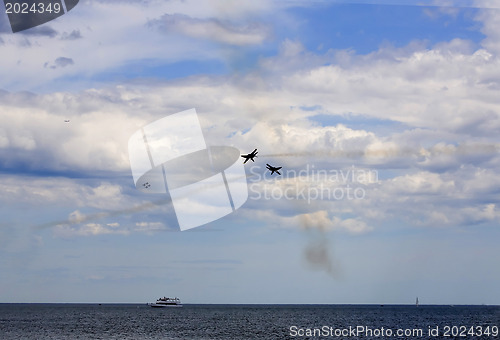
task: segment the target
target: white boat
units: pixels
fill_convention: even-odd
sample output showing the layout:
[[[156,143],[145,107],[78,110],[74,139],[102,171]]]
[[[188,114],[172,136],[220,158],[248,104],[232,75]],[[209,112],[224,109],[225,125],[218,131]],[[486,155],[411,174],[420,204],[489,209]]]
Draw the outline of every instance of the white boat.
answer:
[[[182,304],[179,298],[176,297],[174,298],[163,297],[156,300],[156,302],[148,304],[152,307],[182,307]]]

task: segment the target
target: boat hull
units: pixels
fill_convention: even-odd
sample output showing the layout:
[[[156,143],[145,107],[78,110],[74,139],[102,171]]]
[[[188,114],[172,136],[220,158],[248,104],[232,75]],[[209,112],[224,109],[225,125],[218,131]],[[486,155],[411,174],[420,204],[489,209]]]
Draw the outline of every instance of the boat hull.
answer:
[[[154,308],[168,308],[177,307],[181,307],[184,305],[180,304],[170,304],[172,305],[162,304],[151,303],[148,305]]]

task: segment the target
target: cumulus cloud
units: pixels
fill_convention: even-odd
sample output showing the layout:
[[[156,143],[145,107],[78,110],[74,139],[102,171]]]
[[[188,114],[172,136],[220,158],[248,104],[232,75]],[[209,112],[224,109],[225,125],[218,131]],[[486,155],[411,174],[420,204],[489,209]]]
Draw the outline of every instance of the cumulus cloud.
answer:
[[[404,174],[406,170],[402,170],[403,174],[387,179],[380,179],[374,183],[348,183],[351,188],[351,198],[346,195],[346,185],[330,179],[319,180],[312,174],[309,178],[278,180],[262,185],[250,184],[250,202],[246,204],[254,219],[262,220],[271,225],[318,230],[322,232],[347,232],[354,235],[359,235],[385,227],[393,221],[403,220],[409,225],[435,228],[452,227],[469,227],[486,223],[498,223],[500,219],[500,210],[497,204],[497,193],[500,187],[500,183],[494,175],[494,170],[487,170],[475,167],[462,166],[452,172],[436,173],[425,171]],[[265,212],[259,211],[264,203],[274,208]],[[357,196],[352,194],[355,188],[363,193]],[[335,195],[327,195],[336,191]]]
[[[128,235],[134,233],[144,233],[150,235],[157,232],[172,230],[163,222],[151,222],[153,221],[131,223],[130,221],[124,220],[123,225],[119,222],[98,222],[95,215],[91,216],[84,214],[77,209],[69,214],[67,221],[52,226],[54,236],[68,238],[82,236],[94,236],[111,234],[122,235]]]
[[[338,113],[350,112],[364,114],[381,119],[390,119],[417,127],[431,128],[438,126],[451,131],[469,131],[468,127],[482,123],[475,118],[478,114],[496,120],[498,115],[490,116],[497,109],[493,99],[496,86],[496,77],[499,61],[485,50],[479,50],[471,54],[452,52],[449,44],[438,49],[407,52],[398,57],[394,58],[398,51],[391,53],[392,58],[386,58],[379,54],[383,51],[360,58],[354,57],[343,66],[336,63],[290,74],[284,75],[283,80],[293,92],[301,93],[305,105],[320,105]]]
[[[347,0],[338,0],[337,3],[345,3],[368,4],[386,5],[409,6],[441,7],[445,10],[451,10],[455,8],[468,8],[472,7],[483,8],[500,8],[500,4],[495,0],[407,0],[403,2],[398,0],[353,0],[355,1]],[[296,4],[306,5],[310,5],[308,1],[295,1]],[[316,3],[322,3],[320,0]]]
[[[344,230],[350,233],[356,234],[363,233],[370,231],[372,228],[368,226],[365,222],[357,218],[348,218],[343,220],[336,216],[329,217],[327,211],[322,210],[312,213],[304,214],[297,216],[299,221],[300,225],[307,229],[308,228],[318,228],[323,231],[334,230]]]
[[[80,207],[93,208],[105,210],[114,210],[132,206],[140,203],[136,199],[125,194],[121,185],[103,181],[98,181],[92,184],[85,183],[85,179],[78,180],[69,178],[59,177],[43,177],[15,175],[4,175],[0,188],[3,192],[9,194],[0,198],[4,205],[10,204],[43,207],[47,208],[51,206],[66,207]],[[79,220],[81,216],[76,213],[70,217],[75,220]]]
[[[264,210],[248,212],[243,212],[244,215],[249,214],[253,219],[265,221],[267,225],[283,228],[297,228],[305,231],[310,230],[324,232],[337,231],[355,235],[363,234],[372,231],[373,227],[370,226],[360,218],[341,218],[325,210],[320,210],[312,211],[316,206],[309,206],[311,212],[297,214],[297,210],[292,211],[292,216],[288,216],[280,215],[279,211],[268,210]],[[299,202],[287,202],[289,206],[296,206],[305,203]]]
[[[37,94],[1,92],[0,149],[2,168],[12,171],[58,171],[63,175],[70,169],[90,176],[100,171],[128,173],[127,141],[130,135],[146,123],[169,114],[193,107],[197,108],[207,141],[215,145],[234,145],[242,150],[258,147],[260,159],[298,171],[314,161],[320,168],[335,167],[342,169],[354,165],[386,172],[380,183],[362,183],[366,198],[354,202],[325,200],[300,208],[280,202],[276,213],[279,222],[299,225],[301,218],[331,230],[362,234],[377,227],[384,218],[404,217],[418,225],[460,225],[498,221],[498,213],[493,194],[498,185],[493,175],[499,166],[498,148],[500,67],[495,48],[495,13],[485,12],[479,16],[488,37],[479,49],[469,41],[456,39],[431,46],[416,41],[400,48],[385,46],[368,55],[358,55],[353,51],[328,51],[322,54],[310,52],[298,41],[284,40],[278,55],[261,59],[255,70],[230,77],[195,77],[185,80],[101,88],[72,93]],[[218,39],[219,43],[241,45],[258,43],[265,36],[263,26],[237,25],[223,15],[216,17],[203,16],[197,10],[173,12],[162,7],[162,12],[183,14],[165,14],[158,23],[185,35],[202,39]],[[95,186],[80,187],[75,191],[99,206],[120,195],[120,187],[108,182]],[[158,18],[157,5],[151,4],[146,11],[126,24],[142,28],[138,31],[128,29],[132,39],[141,39],[148,29],[153,38],[147,42],[155,47],[166,38],[145,27],[146,14]],[[381,133],[375,127],[334,122],[347,115],[379,122],[398,122],[403,131]],[[106,3],[93,3],[98,19],[115,9],[124,14],[136,12],[132,2]],[[3,190],[21,196],[29,191],[46,198],[51,196],[42,189],[53,184],[48,183],[28,183],[17,189],[11,184]],[[61,55],[66,55],[54,73],[80,68],[80,60],[69,67],[72,56],[58,52],[43,60],[56,60]],[[88,49],[86,40],[93,41],[96,28],[107,23],[92,22],[92,29],[76,26],[82,37],[77,43]],[[104,233],[114,230],[111,226],[85,221],[81,234]],[[112,46],[106,46],[103,53],[107,60],[95,66],[97,70],[108,67],[112,62],[123,62],[122,53],[109,53]],[[279,179],[273,185],[283,191],[294,182]],[[135,228],[151,230],[161,226],[137,224]],[[321,182],[301,183],[301,187],[316,188]],[[139,48],[117,47],[131,52],[134,59]],[[61,26],[59,32],[73,32],[77,28]],[[290,211],[298,210],[304,217],[290,217]],[[142,57],[158,51],[148,46]],[[116,37],[109,31],[103,40],[111,41]],[[11,37],[10,46],[22,41]],[[82,61],[88,68],[95,59]],[[338,188],[339,183],[330,183],[328,188]],[[461,213],[452,213],[459,208]]]
[[[225,1],[196,2],[192,1],[171,1],[167,2],[149,1],[89,1],[84,5],[47,25],[31,29],[22,34],[0,33],[0,37],[4,42],[0,47],[3,58],[0,66],[3,76],[0,82],[1,87],[11,89],[32,89],[42,85],[49,86],[55,78],[82,76],[80,84],[84,84],[84,78],[111,70],[119,70],[141,59],[153,60],[166,64],[185,59],[186,54],[197,60],[217,59],[226,62],[227,53],[221,53],[220,44],[239,46],[259,45],[271,36],[274,19],[267,15],[272,11],[298,5],[294,2],[240,1],[237,6]],[[496,28],[495,11],[484,9],[478,18],[487,37],[483,44],[486,51],[495,54]],[[70,68],[58,68],[56,72],[40,72],[45,61],[58,59],[61,55],[74,60],[81,56],[85,56]],[[298,43],[283,47],[285,56],[295,53],[301,56],[302,60],[290,58],[297,65],[311,65],[311,53],[301,52]],[[147,24],[154,22],[168,30],[171,34],[162,34]],[[286,57],[273,64],[275,69],[284,69],[282,65],[290,65]],[[349,53],[337,53],[338,60],[350,60]],[[435,65],[435,69],[455,63],[450,59],[440,65]],[[314,73],[318,76],[329,69],[318,69]],[[199,39],[216,42],[216,44],[200,43]],[[486,2],[480,2],[477,6],[489,7]],[[182,39],[186,36],[197,38],[198,40]],[[335,75],[327,72],[323,78],[327,78]],[[120,20],[125,16],[129,20]]]
[[[190,37],[210,40],[227,44],[240,46],[260,44],[269,36],[269,29],[265,26],[259,23],[240,25],[236,25],[229,22],[225,22],[215,19],[198,19],[179,14],[165,14],[159,19],[151,21],[149,25],[158,26],[160,30],[166,33],[174,32],[183,34]]]
[[[114,234],[127,235],[129,232],[126,230],[121,229],[115,224],[109,224],[105,225],[97,223],[88,223],[81,225],[76,226],[64,225],[59,225],[54,228],[54,235],[60,237],[90,236],[93,236],[109,234]]]
[[[244,150],[250,145],[258,147],[263,160],[297,171],[314,162],[320,169],[345,169],[354,164],[381,171],[388,168],[399,169],[389,177],[363,187],[367,196],[362,200],[352,201],[319,202],[306,206],[302,213],[311,214],[329,230],[343,230],[353,233],[362,233],[370,230],[385,218],[393,218],[402,212],[417,225],[449,225],[495,221],[497,213],[490,213],[492,202],[472,204],[482,182],[478,179],[460,180],[459,176],[471,178],[470,171],[494,171],[498,165],[498,141],[494,130],[498,110],[490,77],[486,87],[480,79],[488,72],[494,75],[495,58],[483,50],[471,51],[461,41],[438,45],[434,51],[411,47],[395,50],[396,59],[387,57],[384,51],[363,57],[352,57],[343,64],[315,65],[308,70],[294,68],[288,73],[281,71],[279,87],[258,86],[250,79],[251,92],[241,93],[240,87],[256,74],[228,80],[223,78],[200,78],[189,81],[153,84],[145,88],[130,86],[84,91],[76,94],[60,93],[45,95],[3,93],[4,123],[0,133],[4,168],[17,164],[27,164],[27,169],[47,168],[63,172],[70,168],[82,171],[128,171],[127,140],[130,135],[149,121],[193,106],[197,107],[208,142],[234,145]],[[340,124],[324,125],[313,117],[342,116],[349,108],[352,115],[403,122],[405,131],[381,136],[377,132]],[[446,219],[441,215],[457,206],[476,207],[467,214],[457,214]],[[473,197],[466,203],[457,203],[452,199],[465,194],[465,187]],[[281,191],[294,185],[293,181],[278,180],[275,184]],[[295,190],[318,187],[322,182],[301,183]],[[444,87],[450,88],[455,85],[455,95],[442,94]],[[383,87],[388,78],[394,80],[399,86]],[[354,100],[358,91],[367,94],[361,102]],[[339,183],[329,183],[325,188],[333,189],[339,187]],[[279,215],[297,208],[284,206]],[[227,119],[233,112],[239,112],[237,119]],[[485,112],[473,119],[469,113]],[[95,187],[90,190],[99,198],[99,190]],[[442,202],[437,198],[444,195],[450,200]],[[428,89],[429,82],[436,90],[435,94]],[[471,218],[473,211],[483,218]],[[108,187],[102,192],[112,192],[114,188]],[[91,230],[103,231],[93,224]],[[449,59],[453,66],[447,66],[444,61]],[[72,118],[69,124],[64,123],[65,118]],[[474,168],[461,166],[474,163]],[[353,100],[349,105],[346,99],[350,96]],[[466,142],[472,138],[478,142]]]
[[[2,55],[0,87],[14,90],[37,89],[41,86],[53,89],[55,85],[52,80],[64,77],[80,77],[79,84],[69,83],[81,89],[90,84],[89,77],[114,70],[123,70],[140,60],[148,59],[164,64],[185,60],[185,55],[190,55],[195,60],[220,60],[225,57],[219,52],[220,43],[232,45],[236,47],[259,44],[269,36],[269,27],[260,17],[275,7],[272,2],[262,1],[240,1],[237,6],[225,1],[196,2],[192,1],[89,1],[48,25],[44,25],[13,35],[6,22],[0,22],[0,51]],[[61,56],[79,61],[72,67],[61,67],[51,72],[43,72],[43,66],[46,61],[54,60]],[[152,20],[167,25],[173,34],[165,34],[147,24]],[[201,44],[199,39],[188,41],[186,35],[207,40],[207,43]]]
[[[165,231],[169,229],[163,222],[136,222],[133,230],[137,232],[151,233],[159,231]]]
[[[500,52],[500,35],[499,31],[500,25],[500,14],[498,10],[494,10],[482,9],[476,19],[481,22],[483,26],[481,32],[486,35],[486,38],[482,41],[482,45],[489,51],[493,52],[498,56]],[[498,6],[498,2],[494,1],[488,1],[487,3]]]
[[[121,171],[129,169],[127,142],[130,135],[143,125],[145,119],[135,115],[137,107],[133,97],[123,98],[120,94],[117,98],[110,92],[95,91],[89,90],[78,95],[55,93],[47,95],[22,94],[4,94],[0,107],[3,113],[0,119],[3,127],[0,134],[2,161],[0,161],[4,169],[15,168],[24,163],[24,171],[39,171],[43,170],[60,171],[102,170]],[[70,120],[69,124],[64,122]]]

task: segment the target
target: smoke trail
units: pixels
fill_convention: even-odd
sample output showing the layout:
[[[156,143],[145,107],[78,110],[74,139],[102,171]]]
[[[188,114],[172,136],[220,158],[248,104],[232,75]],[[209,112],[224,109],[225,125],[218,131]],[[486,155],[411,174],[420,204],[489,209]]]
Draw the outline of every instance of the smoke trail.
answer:
[[[306,262],[311,268],[325,271],[327,273],[334,278],[337,279],[341,276],[341,267],[339,262],[333,255],[333,250],[331,242],[327,236],[328,224],[330,221],[326,212],[319,212],[312,214],[303,214],[299,216],[299,224],[306,233],[308,242],[304,248],[303,255]]]
[[[325,271],[334,278],[339,279],[341,272],[341,268],[337,260],[333,257],[331,245],[324,232],[319,229],[314,230],[310,229],[308,232],[308,243],[304,249],[304,257],[306,261],[313,269],[317,269]]]
[[[262,158],[299,157],[320,157],[343,158],[392,158],[413,156],[420,157],[430,157],[444,155],[459,155],[482,154],[492,154],[500,152],[500,144],[473,144],[445,145],[439,144],[428,148],[411,148],[407,147],[397,148],[372,149],[347,151],[326,149],[322,150],[298,152],[292,152],[269,154],[263,154],[259,156]]]

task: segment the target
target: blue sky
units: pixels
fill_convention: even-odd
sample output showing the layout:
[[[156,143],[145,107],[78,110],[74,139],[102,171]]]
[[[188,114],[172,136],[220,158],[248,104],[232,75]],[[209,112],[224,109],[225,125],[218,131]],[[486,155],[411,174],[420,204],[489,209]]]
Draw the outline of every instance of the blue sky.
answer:
[[[375,51],[383,44],[391,44],[398,47],[404,46],[414,40],[422,40],[431,45],[443,41],[460,38],[476,41],[480,40],[482,36],[481,32],[472,29],[476,24],[471,21],[478,9],[473,8],[464,9],[458,12],[454,18],[439,12],[433,7],[416,8],[416,6],[383,5],[371,4],[353,4],[343,3],[337,5],[329,6],[325,5],[312,8],[296,8],[289,11],[300,23],[295,37],[282,33],[289,38],[298,38],[309,50],[346,49],[352,49],[361,54],[365,54]],[[437,12],[433,17],[429,13]]]
[[[500,304],[498,260],[500,179],[498,149],[500,65],[500,11],[487,1],[447,2],[448,7],[418,5],[413,1],[399,6],[390,1],[326,2],[278,1],[204,2],[104,1],[86,0],[65,15],[34,30],[12,34],[6,16],[0,17],[0,190],[0,292],[0,302],[149,302],[160,296],[177,296],[187,303],[414,303],[416,295],[422,304]],[[128,155],[128,138],[137,130],[155,120],[195,107],[208,144],[234,146],[244,153],[259,148],[257,162],[244,165],[248,175],[265,173],[265,163],[283,166],[282,177],[248,177],[249,200],[236,212],[201,227],[180,233],[173,206],[165,197],[143,193],[134,187]],[[361,198],[311,198],[318,188],[334,193],[358,190]],[[338,180],[332,174],[346,174],[355,169],[359,174],[377,173],[376,179]],[[316,178],[311,169],[329,174],[328,178]],[[282,196],[291,192],[295,200]]]

